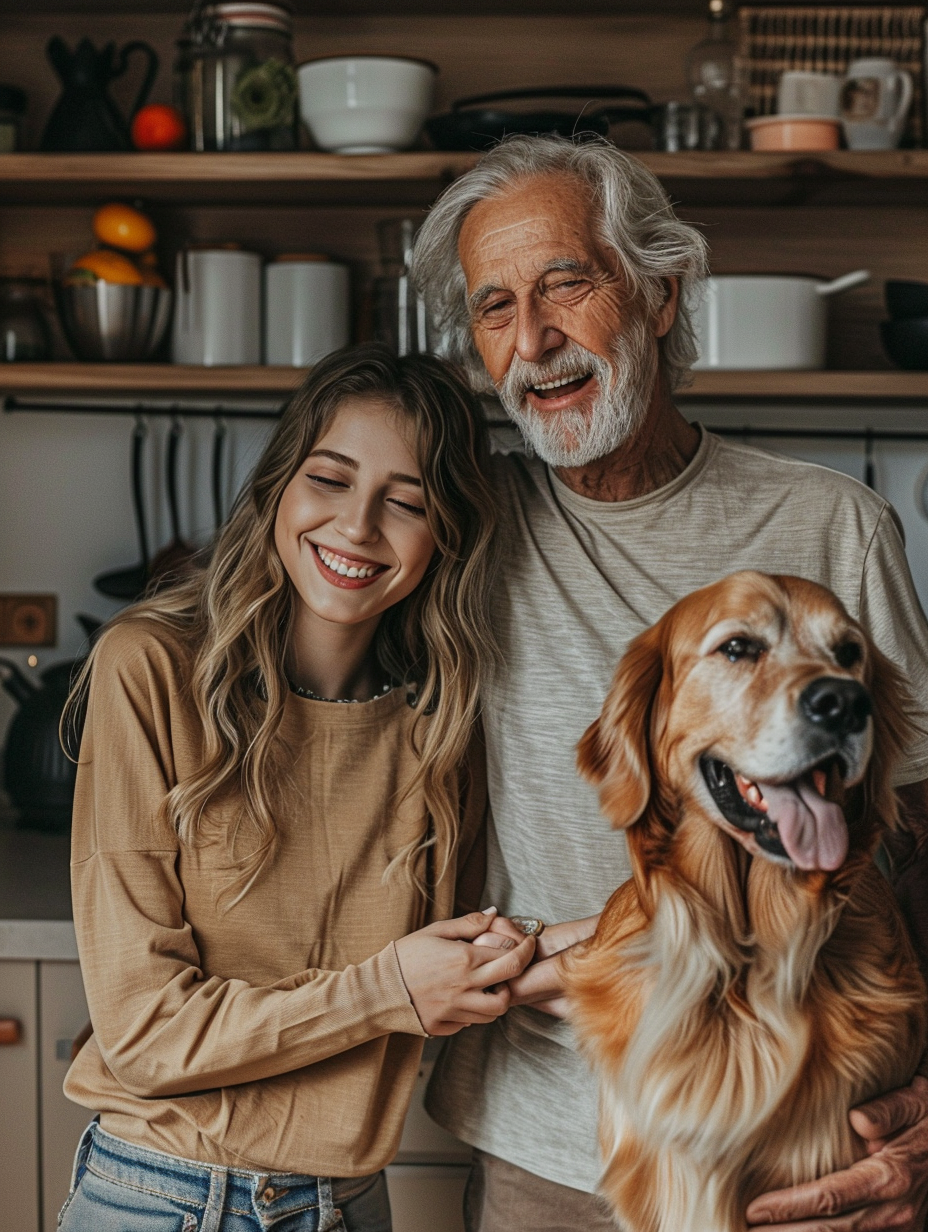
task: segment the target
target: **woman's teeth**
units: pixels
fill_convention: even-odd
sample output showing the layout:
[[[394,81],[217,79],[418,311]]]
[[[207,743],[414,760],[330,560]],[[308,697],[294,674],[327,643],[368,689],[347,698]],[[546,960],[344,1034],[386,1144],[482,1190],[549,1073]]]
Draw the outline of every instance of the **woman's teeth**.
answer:
[[[546,391],[558,388],[564,385],[587,379],[590,374],[579,374],[581,375],[567,376],[549,382],[536,384],[531,387],[536,391]]]
[[[338,555],[318,546],[314,545],[316,551],[322,561],[328,568],[342,576],[352,578],[363,579],[374,575],[382,567],[378,565],[360,566]]]

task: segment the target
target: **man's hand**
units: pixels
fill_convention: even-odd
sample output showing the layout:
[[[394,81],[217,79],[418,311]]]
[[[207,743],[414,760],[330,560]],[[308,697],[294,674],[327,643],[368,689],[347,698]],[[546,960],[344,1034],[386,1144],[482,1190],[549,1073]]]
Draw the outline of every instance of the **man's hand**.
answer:
[[[510,1005],[527,1005],[558,1018],[565,1018],[567,1011],[567,1002],[564,996],[563,979],[559,955],[569,948],[586,940],[594,933],[599,919],[599,915],[547,926],[537,940],[534,957],[529,966],[519,975],[509,981]],[[479,942],[486,944],[496,931],[515,928],[508,919],[499,917]]]
[[[910,1086],[901,1088],[850,1111],[852,1128],[866,1141],[869,1156],[841,1172],[799,1186],[759,1196],[747,1208],[747,1223],[774,1227],[775,1232],[865,1232],[924,1232],[928,1201],[928,1080],[917,1075]]]

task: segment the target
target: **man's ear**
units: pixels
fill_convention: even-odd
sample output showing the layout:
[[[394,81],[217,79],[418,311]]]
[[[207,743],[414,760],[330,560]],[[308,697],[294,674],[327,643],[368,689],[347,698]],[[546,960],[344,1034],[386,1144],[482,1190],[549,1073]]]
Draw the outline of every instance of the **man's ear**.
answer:
[[[651,793],[651,773],[648,753],[652,706],[664,671],[659,626],[648,630],[633,641],[619,664],[600,716],[590,726],[579,743],[577,762],[580,772],[599,788],[601,807],[614,828],[624,828],[639,820],[646,807]]]
[[[664,337],[673,325],[676,318],[679,305],[680,284],[678,278],[674,276],[669,276],[664,279],[665,291],[665,299],[654,318],[654,335],[658,338]]]

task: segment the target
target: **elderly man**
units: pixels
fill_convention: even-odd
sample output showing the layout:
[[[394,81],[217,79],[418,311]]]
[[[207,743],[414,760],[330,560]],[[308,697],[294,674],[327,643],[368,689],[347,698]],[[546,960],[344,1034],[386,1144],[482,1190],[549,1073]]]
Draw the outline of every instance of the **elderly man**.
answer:
[[[672,401],[695,355],[688,307],[705,273],[705,244],[698,232],[675,217],[660,185],[645,167],[605,143],[576,144],[552,138],[516,138],[498,147],[448,189],[430,213],[417,241],[413,274],[456,357],[484,390],[494,389],[524,437],[528,455],[497,459],[497,482],[502,501],[503,559],[495,613],[504,657],[484,703],[492,809],[487,900],[506,913],[562,922],[539,939],[540,960],[513,984],[515,1006],[503,1020],[455,1036],[437,1069],[428,1100],[434,1118],[478,1149],[466,1201],[468,1232],[588,1232],[615,1227],[595,1194],[598,1168],[594,1082],[563,1021],[553,952],[583,937],[612,890],[630,874],[623,839],[608,831],[592,789],[578,780],[573,765],[575,743],[599,710],[613,667],[630,640],[684,594],[738,568],[804,575],[830,586],[905,673],[919,699],[928,698],[928,632],[907,569],[899,523],[885,500],[835,472],[723,442],[686,421]],[[754,1201],[748,1222],[793,1229],[922,1229],[928,1202],[928,1081],[918,1076],[910,1087],[850,1113],[855,1130],[868,1140],[870,1156],[842,1174]],[[910,751],[900,781],[909,810],[925,816],[928,733]]]

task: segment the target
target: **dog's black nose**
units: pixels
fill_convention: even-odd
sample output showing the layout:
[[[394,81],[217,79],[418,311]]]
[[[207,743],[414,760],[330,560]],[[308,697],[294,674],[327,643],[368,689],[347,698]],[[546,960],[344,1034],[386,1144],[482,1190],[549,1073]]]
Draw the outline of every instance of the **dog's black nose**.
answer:
[[[873,709],[868,691],[858,682],[845,678],[821,677],[810,684],[802,693],[799,700],[801,710],[809,720],[831,733],[842,736],[862,732]]]

